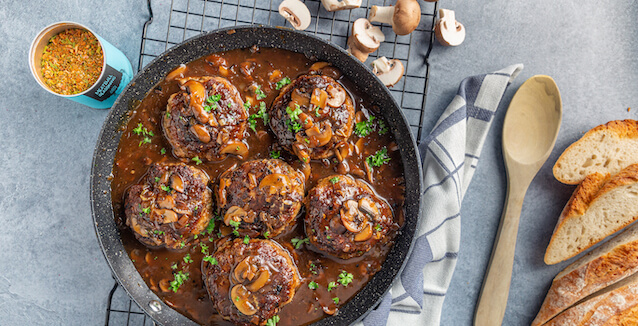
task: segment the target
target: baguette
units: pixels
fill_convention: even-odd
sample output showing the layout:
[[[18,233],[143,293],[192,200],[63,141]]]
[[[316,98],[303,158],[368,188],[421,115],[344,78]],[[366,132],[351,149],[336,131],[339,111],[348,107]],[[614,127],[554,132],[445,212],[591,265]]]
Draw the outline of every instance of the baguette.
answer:
[[[577,141],[568,147],[558,159],[553,168],[553,173],[556,179],[563,183],[570,184],[578,184],[583,181],[586,176],[594,173],[609,174],[614,175],[624,168],[632,164],[638,163],[638,121],[632,120],[616,120],[596,127],[587,132]]]
[[[597,173],[587,176],[583,182],[579,185],[563,210],[555,228],[546,251],[544,261],[548,264],[555,264],[575,256],[608,236],[618,231],[638,219],[638,206],[635,202],[638,198],[638,163],[627,167],[613,177]]]
[[[623,325],[638,325],[638,274],[634,274],[626,279],[600,292],[577,305],[566,310],[544,325],[548,326],[600,326]]]
[[[555,277],[542,305],[536,317],[531,325],[536,326],[542,325],[561,312],[587,296],[630,276],[638,271],[638,224],[634,224],[619,235],[589,253],[568,266]]]

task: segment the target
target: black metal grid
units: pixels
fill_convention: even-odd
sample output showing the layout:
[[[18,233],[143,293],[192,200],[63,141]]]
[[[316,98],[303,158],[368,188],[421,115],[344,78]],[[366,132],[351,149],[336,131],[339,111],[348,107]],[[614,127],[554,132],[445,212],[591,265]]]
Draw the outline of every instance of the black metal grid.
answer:
[[[255,24],[278,26],[291,26],[278,12],[278,7],[282,0],[190,0],[152,1],[147,0],[150,17],[144,25],[138,67],[138,71],[162,53],[187,39],[203,32],[229,26]],[[433,30],[439,2],[432,3],[419,1],[422,12],[420,24],[413,33],[403,36],[393,34],[391,26],[377,24],[385,34],[386,38],[377,51],[369,56],[367,64],[381,56],[402,60],[406,70],[403,78],[389,90],[402,108],[418,144],[422,136],[429,78],[429,65],[428,60],[434,40]],[[330,41],[345,48],[352,24],[357,18],[368,17],[370,8],[374,5],[383,6],[395,4],[393,0],[363,0],[360,8],[334,12],[327,12],[319,0],[303,0],[312,14],[311,24],[306,32]],[[153,321],[130,299],[116,281],[108,297],[105,326],[114,325],[156,325]]]

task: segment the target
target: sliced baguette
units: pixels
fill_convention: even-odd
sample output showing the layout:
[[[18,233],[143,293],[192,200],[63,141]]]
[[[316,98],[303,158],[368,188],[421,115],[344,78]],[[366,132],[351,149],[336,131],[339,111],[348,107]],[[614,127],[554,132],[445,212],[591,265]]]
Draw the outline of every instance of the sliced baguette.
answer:
[[[583,182],[579,185],[563,210],[555,228],[546,251],[544,261],[548,264],[555,264],[575,256],[608,236],[618,231],[638,219],[638,163],[627,167],[613,177],[605,176],[597,173],[587,176]]]
[[[632,164],[638,163],[638,121],[632,120],[616,120],[596,127],[587,132],[577,141],[568,147],[558,159],[553,168],[553,173],[556,179],[567,184],[579,184],[586,176],[594,173],[609,174],[614,175],[624,168]]]
[[[625,279],[638,271],[638,224],[634,224],[626,230],[603,245],[597,248],[568,266],[555,277],[539,312],[531,325],[536,326],[542,325],[564,310],[588,296],[610,285]]]
[[[566,310],[544,325],[549,326],[573,326],[577,325],[600,326],[623,325],[638,325],[638,274],[635,274],[612,286],[611,286],[578,304]]]

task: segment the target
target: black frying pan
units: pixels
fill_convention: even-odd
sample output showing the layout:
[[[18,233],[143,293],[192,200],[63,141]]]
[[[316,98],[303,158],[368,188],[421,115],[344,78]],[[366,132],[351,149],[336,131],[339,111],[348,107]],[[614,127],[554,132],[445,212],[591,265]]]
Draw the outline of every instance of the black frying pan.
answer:
[[[175,67],[211,53],[254,46],[279,48],[301,53],[312,59],[330,62],[352,81],[359,90],[367,95],[378,106],[387,121],[399,147],[403,163],[406,186],[405,209],[405,223],[380,271],[374,275],[367,285],[333,316],[318,321],[315,325],[339,325],[350,324],[361,319],[368,312],[376,306],[401,271],[411,250],[417,226],[421,204],[421,166],[416,144],[405,118],[390,92],[373,74],[370,69],[336,45],[311,35],[284,28],[245,26],[217,30],[194,37],[169,50],[154,60],[135,76],[116,101],[103,125],[94,154],[91,176],[91,200],[94,223],[99,243],[116,279],[144,311],[157,322],[164,325],[197,325],[165,304],[150,290],[137,271],[123,246],[112,208],[110,182],[108,178],[112,171],[112,167],[122,131],[119,127],[125,122],[127,112],[135,107],[158,82]]]

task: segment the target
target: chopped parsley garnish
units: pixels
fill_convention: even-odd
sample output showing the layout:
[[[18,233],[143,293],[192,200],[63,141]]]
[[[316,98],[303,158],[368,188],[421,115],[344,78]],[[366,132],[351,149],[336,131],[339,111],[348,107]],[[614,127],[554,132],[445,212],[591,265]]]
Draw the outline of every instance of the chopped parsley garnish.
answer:
[[[374,228],[375,230],[380,232],[383,228],[382,229],[381,225],[378,224],[374,226]]]
[[[286,107],[286,112],[288,115],[290,119],[286,121],[289,131],[297,133],[298,132],[302,129],[302,125],[301,124],[298,120],[299,120],[299,115],[304,112],[301,110],[299,105],[296,105],[296,107],[294,110],[289,107]]]
[[[339,303],[339,297],[335,297],[333,298],[332,299],[335,304],[337,304]]]
[[[201,253],[205,255],[208,255],[209,251],[208,252],[209,248],[209,247],[202,242],[200,244],[201,249]]]
[[[231,219],[229,222],[229,225],[233,227],[235,229],[231,232],[236,236],[240,236],[239,235],[238,229],[241,223],[240,221],[236,221]]]
[[[192,158],[192,162],[193,161],[197,164],[195,165],[199,165],[202,164],[202,160],[197,156],[196,156]]]
[[[255,89],[256,100],[260,100],[264,99],[268,96],[261,90],[261,86],[257,85]]]
[[[333,185],[337,183],[339,181],[339,177],[335,177],[337,176],[333,177],[329,180]]]
[[[280,317],[277,315],[274,316],[267,320],[266,325],[267,326],[276,326],[276,324],[280,321]]]
[[[314,108],[315,115],[316,117],[320,117],[321,113],[320,115],[319,110],[320,109],[318,106]]]
[[[160,188],[165,191],[170,193],[171,192],[171,188],[170,187],[165,185],[161,185]]]
[[[309,239],[308,238],[302,239],[295,238],[291,239],[291,242],[295,248],[296,249],[300,249],[303,244],[305,243],[309,243]]]
[[[379,129],[378,132],[379,135],[383,135],[387,133],[388,131],[388,129],[383,120],[378,120],[377,124]]]
[[[154,179],[156,183],[160,181],[160,178],[159,177],[155,177]]]
[[[221,100],[221,94],[210,95],[206,100],[206,102],[211,104],[215,104]]]
[[[367,136],[374,131],[374,127],[373,122],[375,119],[375,117],[370,115],[367,121],[363,121],[356,123],[354,130],[355,134],[356,134],[360,137],[365,137]]]
[[[174,276],[174,280],[170,282],[170,287],[174,292],[178,292],[177,291],[182,284],[188,279],[189,275],[188,273],[184,273],[183,271],[178,271]]]
[[[316,290],[318,288],[318,284],[314,281],[311,281],[308,285],[309,289]]]
[[[268,239],[270,237],[270,233],[271,232],[267,231],[263,234],[266,239]]]
[[[233,107],[233,103],[232,102],[228,102],[227,105],[228,108],[232,108]]]
[[[245,101],[243,106],[246,111],[248,112],[251,106],[251,103],[249,101]]]
[[[165,116],[167,117],[165,118],[170,118],[171,115],[169,111],[167,109]]]
[[[287,77],[285,77],[276,83],[276,85],[275,89],[278,90],[279,90],[286,85],[290,84],[291,83],[291,79]]]
[[[185,255],[183,259],[185,263],[192,263],[193,261],[190,255],[191,254],[186,254],[188,255]]]
[[[158,230],[154,230],[153,232],[158,235],[163,235],[164,233],[164,231]]]
[[[133,132],[137,135],[143,136],[144,138],[140,141],[138,146],[140,146],[143,144],[147,143],[151,143],[151,139],[154,135],[154,133],[145,128],[142,123],[138,123],[138,125],[134,130],[133,128]]]
[[[375,167],[379,167],[384,164],[388,163],[390,161],[390,157],[387,154],[387,148],[384,147],[384,148],[378,151],[373,155],[370,156],[366,158],[366,162],[370,165]]]
[[[317,267],[314,263],[310,263],[310,271],[314,274],[316,275],[317,273]]]
[[[171,269],[177,269],[178,266],[177,263],[173,263],[171,266]]]
[[[331,282],[329,283],[327,288],[329,292],[333,289],[337,287],[338,286],[336,282],[332,281],[334,282]]]
[[[166,154],[166,149],[164,148],[163,147],[160,151],[160,152],[162,155]]]
[[[243,243],[247,245],[248,245],[250,241],[250,237],[247,235],[246,235],[243,240]]]
[[[268,114],[266,111],[266,106],[264,102],[260,102],[260,106],[258,112],[249,116],[248,121],[249,126],[255,133],[256,131],[256,123],[257,119],[261,118],[263,121],[264,125],[268,125]]]
[[[270,157],[273,159],[277,159],[281,157],[281,152],[279,151],[274,151],[274,150],[270,152]]]
[[[185,247],[185,242],[183,241],[181,241],[179,245],[180,247],[180,249]]]
[[[341,273],[339,276],[339,283],[340,283],[344,286],[346,286],[352,282],[353,280],[353,274],[349,273],[344,270]]]
[[[143,213],[148,214],[150,213],[151,209],[150,207],[145,207],[147,208],[142,208]]]
[[[218,263],[217,259],[214,257],[210,255],[208,255],[203,258],[203,261],[208,262],[212,265],[217,265]]]

